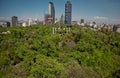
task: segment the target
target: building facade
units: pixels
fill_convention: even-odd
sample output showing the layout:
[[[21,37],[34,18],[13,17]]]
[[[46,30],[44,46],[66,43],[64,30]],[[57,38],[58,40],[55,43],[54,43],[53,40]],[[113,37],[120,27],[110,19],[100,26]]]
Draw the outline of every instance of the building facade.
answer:
[[[11,16],[11,26],[18,26],[18,17],[17,16],[13,16],[12,18]]]
[[[65,5],[65,24],[71,24],[72,14],[72,5],[70,1],[67,1]]]
[[[6,27],[10,27],[10,22],[6,21],[0,21],[0,28]]]
[[[53,24],[53,19],[49,14],[45,14],[44,17],[45,24]]]
[[[62,14],[60,19],[60,23],[63,23],[64,25],[65,18],[63,14]]]
[[[81,19],[80,23],[84,23],[84,19]]]
[[[56,23],[55,22],[55,11],[54,4],[51,2],[49,2],[48,9],[48,13],[49,17],[48,20],[51,21],[52,24]]]
[[[29,26],[31,26],[33,22],[31,18],[29,18],[27,24]]]

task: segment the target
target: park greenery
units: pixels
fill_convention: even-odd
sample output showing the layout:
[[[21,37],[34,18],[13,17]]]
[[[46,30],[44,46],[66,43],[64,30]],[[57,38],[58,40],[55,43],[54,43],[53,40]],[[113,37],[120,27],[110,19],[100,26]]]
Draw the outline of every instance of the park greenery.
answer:
[[[55,34],[52,34],[52,29],[53,27],[57,27],[57,25],[41,25],[41,26],[15,27],[1,28],[0,31],[0,78],[120,78],[120,34],[110,31],[108,32],[104,30],[100,31],[95,31],[88,28],[84,28],[79,26],[70,26],[71,30],[67,32],[63,29],[68,26],[62,25],[60,30]],[[6,34],[2,34],[2,32],[7,32],[5,31],[10,31],[10,33]]]

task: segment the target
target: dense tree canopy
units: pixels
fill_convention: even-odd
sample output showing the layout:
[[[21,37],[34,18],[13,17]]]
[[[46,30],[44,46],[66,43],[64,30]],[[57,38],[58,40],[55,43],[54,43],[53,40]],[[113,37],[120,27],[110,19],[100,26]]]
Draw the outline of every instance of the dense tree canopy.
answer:
[[[55,33],[57,34],[52,34],[53,27],[58,27],[55,25],[53,26],[39,26],[21,27],[17,27],[1,28],[0,31],[0,78],[120,78],[120,35],[119,33],[100,31],[94,31],[87,28],[83,28],[78,26],[71,26],[69,32],[66,32],[64,28],[68,26],[63,25],[60,30]],[[6,31],[10,31],[10,33],[4,34],[1,32],[8,32]]]

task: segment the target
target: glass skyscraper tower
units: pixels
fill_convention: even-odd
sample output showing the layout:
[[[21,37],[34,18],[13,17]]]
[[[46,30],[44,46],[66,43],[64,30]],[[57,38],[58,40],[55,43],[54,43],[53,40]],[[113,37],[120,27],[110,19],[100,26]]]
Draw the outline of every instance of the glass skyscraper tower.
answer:
[[[50,16],[49,19],[50,19],[52,24],[56,23],[55,22],[55,11],[54,4],[51,2],[49,2],[48,9],[48,15]]]
[[[65,24],[71,24],[72,12],[72,5],[70,1],[67,1],[65,5]]]

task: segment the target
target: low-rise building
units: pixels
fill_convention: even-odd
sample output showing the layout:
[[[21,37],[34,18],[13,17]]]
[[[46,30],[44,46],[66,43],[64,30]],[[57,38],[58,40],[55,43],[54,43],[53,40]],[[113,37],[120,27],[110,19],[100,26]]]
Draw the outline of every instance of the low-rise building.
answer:
[[[120,23],[119,25],[118,23],[116,32],[120,33]]]
[[[6,27],[10,27],[10,22],[6,21],[2,21],[1,23],[0,21],[0,26],[1,28]]]

